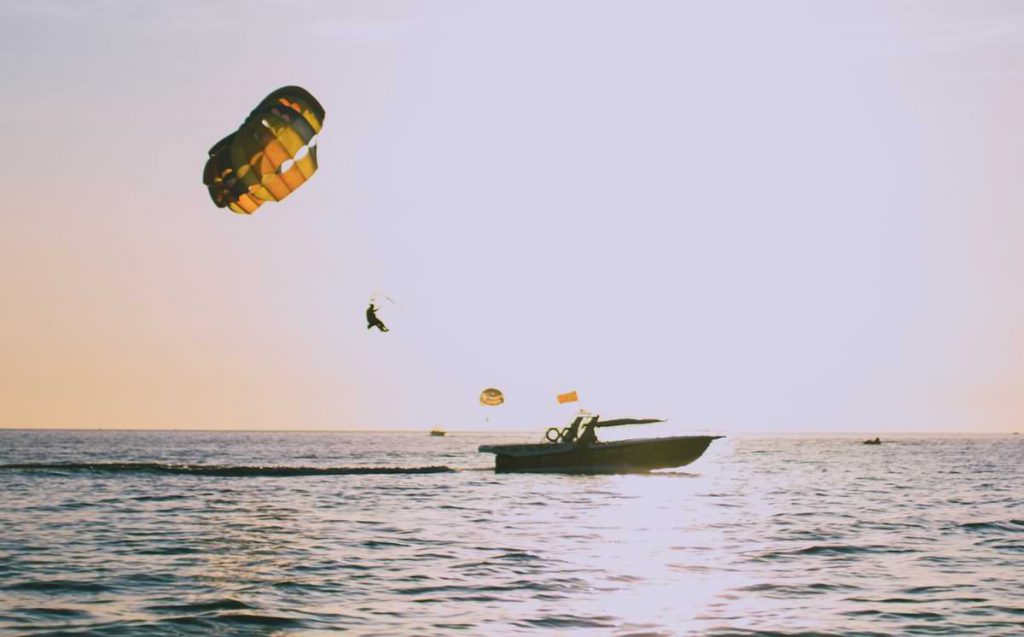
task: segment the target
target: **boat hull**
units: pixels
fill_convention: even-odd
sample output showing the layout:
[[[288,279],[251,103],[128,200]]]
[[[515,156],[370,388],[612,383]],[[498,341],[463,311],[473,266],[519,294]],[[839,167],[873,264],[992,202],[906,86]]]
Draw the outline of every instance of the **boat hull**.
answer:
[[[483,445],[478,450],[495,454],[495,471],[502,472],[612,473],[646,472],[651,470],[685,466],[698,459],[713,441],[722,436],[679,436],[671,437],[582,444],[570,443],[495,445]]]

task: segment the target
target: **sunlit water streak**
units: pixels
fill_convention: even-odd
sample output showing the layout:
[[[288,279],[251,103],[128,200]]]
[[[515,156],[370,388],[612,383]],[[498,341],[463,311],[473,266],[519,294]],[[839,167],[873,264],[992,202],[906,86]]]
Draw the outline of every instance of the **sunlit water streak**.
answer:
[[[492,457],[475,452],[480,443],[521,440],[523,436],[466,434],[440,438],[417,434],[0,431],[0,464],[30,465],[0,471],[0,632],[15,634],[254,634],[313,635],[342,630],[351,635],[444,634],[744,635],[750,633],[1024,635],[1024,438],[902,437],[874,448],[854,438],[728,438],[716,441],[700,461],[677,472],[620,476],[498,475],[486,469]],[[379,474],[371,467],[403,467],[415,472]],[[458,471],[420,474],[423,467],[452,467]],[[264,472],[267,466],[302,469]],[[199,465],[217,470],[175,470]]]

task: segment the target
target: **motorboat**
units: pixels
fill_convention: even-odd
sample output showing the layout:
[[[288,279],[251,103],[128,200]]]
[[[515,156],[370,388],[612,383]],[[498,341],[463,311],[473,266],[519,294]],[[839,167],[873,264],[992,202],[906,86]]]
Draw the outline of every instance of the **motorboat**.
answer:
[[[553,427],[548,429],[545,436],[546,442],[535,444],[515,444],[481,445],[478,451],[495,454],[495,470],[499,472],[616,473],[644,472],[652,470],[685,466],[697,460],[713,441],[723,436],[707,435],[679,436],[602,442],[597,439],[596,432],[598,428],[665,422],[661,419],[646,419],[626,418],[602,421],[598,415],[580,414],[564,429]]]
[[[447,432],[440,428],[436,427],[430,430],[429,435],[433,437],[443,437],[447,435]]]

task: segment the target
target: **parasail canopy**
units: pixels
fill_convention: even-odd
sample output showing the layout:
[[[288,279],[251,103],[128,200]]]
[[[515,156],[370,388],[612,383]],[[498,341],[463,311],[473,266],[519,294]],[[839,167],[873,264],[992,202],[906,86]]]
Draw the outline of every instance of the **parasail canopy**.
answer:
[[[495,388],[487,388],[481,392],[479,400],[481,405],[490,406],[497,406],[503,404],[504,400],[503,392]]]
[[[202,178],[215,205],[228,208],[239,214],[250,214],[266,201],[278,201],[285,198],[313,175],[317,171],[316,143],[325,115],[323,107],[309,92],[299,86],[287,86],[274,91],[261,101],[237,130],[221,140],[210,149]]]

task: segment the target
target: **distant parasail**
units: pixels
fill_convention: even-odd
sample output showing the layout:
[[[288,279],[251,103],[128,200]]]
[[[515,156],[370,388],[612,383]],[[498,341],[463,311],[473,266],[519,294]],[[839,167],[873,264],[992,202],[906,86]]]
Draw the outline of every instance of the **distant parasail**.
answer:
[[[495,388],[487,388],[481,392],[479,400],[482,405],[489,406],[497,406],[503,404],[504,400],[503,392]]]

